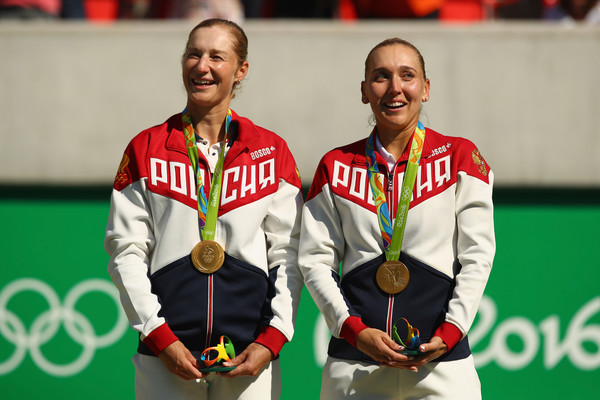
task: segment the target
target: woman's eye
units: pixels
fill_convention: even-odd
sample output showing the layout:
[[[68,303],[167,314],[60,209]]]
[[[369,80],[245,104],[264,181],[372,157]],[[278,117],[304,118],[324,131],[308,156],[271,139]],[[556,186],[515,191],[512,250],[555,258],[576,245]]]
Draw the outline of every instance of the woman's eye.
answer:
[[[414,78],[414,74],[412,73],[407,73],[409,72],[402,74],[402,78],[405,80],[409,80]]]

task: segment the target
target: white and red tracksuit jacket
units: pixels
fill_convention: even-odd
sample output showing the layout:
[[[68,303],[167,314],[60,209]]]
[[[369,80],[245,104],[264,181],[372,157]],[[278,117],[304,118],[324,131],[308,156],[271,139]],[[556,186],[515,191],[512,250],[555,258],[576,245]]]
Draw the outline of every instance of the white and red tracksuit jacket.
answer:
[[[194,171],[189,160],[182,128],[181,114],[174,115],[164,123],[141,132],[128,145],[115,180],[104,246],[110,257],[108,272],[119,290],[122,304],[133,328],[140,333],[139,353],[154,355],[179,338],[196,357],[207,347],[217,345],[220,335],[229,335],[238,353],[254,342],[262,343],[277,355],[284,343],[292,338],[296,313],[303,284],[302,276],[297,266],[297,250],[302,202],[301,183],[295,162],[284,140],[275,134],[233,113],[230,131],[232,135],[224,163],[222,191],[215,239],[226,250],[225,264],[213,274],[204,274],[195,269],[190,258],[191,249],[200,241]],[[212,176],[206,159],[200,154],[200,165],[207,197]]]
[[[353,347],[359,332],[368,326],[391,333],[392,324],[399,318],[404,317],[419,330],[422,340],[427,341],[436,334],[441,337],[451,350],[437,360],[449,360],[467,357],[470,351],[466,336],[474,319],[491,270],[495,248],[492,196],[493,174],[473,143],[463,138],[445,136],[426,128],[426,138],[409,209],[400,260],[410,269],[410,280],[407,288],[398,294],[390,295],[378,288],[375,277],[377,269],[385,259],[378,219],[368,178],[365,151],[366,139],[330,151],[322,159],[318,167],[304,207],[299,252],[299,265],[310,293],[323,314],[333,335],[328,354],[333,357],[373,362],[369,357]],[[394,218],[408,157],[408,147],[390,174],[384,158],[377,152],[379,171],[384,173],[384,185],[390,211]]]

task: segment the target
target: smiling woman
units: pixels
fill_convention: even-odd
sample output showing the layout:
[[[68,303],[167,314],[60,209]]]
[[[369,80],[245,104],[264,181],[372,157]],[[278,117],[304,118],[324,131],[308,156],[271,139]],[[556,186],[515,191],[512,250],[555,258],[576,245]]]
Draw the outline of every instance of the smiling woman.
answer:
[[[191,31],[182,60],[182,75],[188,98],[187,109],[195,123],[194,129],[198,132],[203,132],[203,137],[207,138],[210,146],[223,139],[224,131],[222,127],[234,90],[246,75],[248,71],[247,50],[248,43],[246,35],[232,22],[212,19],[202,22]]]
[[[370,52],[365,63],[365,80],[361,84],[362,100],[364,104],[370,104],[378,127],[378,137],[384,147],[398,160],[417,125],[422,102],[428,101],[430,83],[426,76],[424,61],[420,52],[409,42],[397,38],[387,40],[381,43]]]
[[[246,59],[248,51],[248,40],[242,29],[237,29],[231,21],[217,22],[221,20],[208,20],[195,27],[190,34],[182,60],[182,67],[183,83],[188,95],[187,108],[196,124],[196,130],[204,132],[210,145],[217,143],[224,133],[221,126],[226,114],[235,89],[246,75],[248,71],[248,63]]]
[[[481,399],[480,385],[466,336],[472,323],[489,276],[495,251],[492,197],[493,173],[473,143],[463,138],[445,136],[423,125],[419,120],[422,103],[428,101],[430,82],[426,76],[423,57],[415,46],[401,39],[393,38],[381,42],[370,51],[365,63],[365,78],[361,85],[362,103],[370,105],[376,124],[368,138],[330,151],[321,160],[304,206],[298,262],[307,288],[323,314],[333,336],[323,370],[321,399],[373,398],[408,399],[444,398]]]
[[[105,242],[106,251],[111,255],[108,268],[132,327],[141,335],[137,353],[133,358],[136,369],[135,391],[137,399],[193,398],[198,399],[278,399],[281,390],[278,353],[293,334],[295,317],[303,283],[297,264],[297,248],[302,198],[300,176],[285,140],[230,110],[230,103],[235,89],[248,72],[247,37],[238,25],[226,20],[212,19],[201,22],[190,32],[181,63],[183,80],[187,95],[185,109],[162,124],[145,130],[133,138],[126,150],[115,178]],[[226,337],[238,356],[214,366],[206,364],[205,350],[217,346],[220,337]]]

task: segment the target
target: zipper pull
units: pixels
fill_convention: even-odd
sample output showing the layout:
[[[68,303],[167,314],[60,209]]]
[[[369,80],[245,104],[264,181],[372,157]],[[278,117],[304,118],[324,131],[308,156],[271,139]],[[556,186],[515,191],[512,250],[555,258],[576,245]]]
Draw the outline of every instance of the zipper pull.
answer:
[[[388,187],[387,189],[389,193],[390,192],[393,190],[393,186],[394,176],[393,172],[388,174]]]

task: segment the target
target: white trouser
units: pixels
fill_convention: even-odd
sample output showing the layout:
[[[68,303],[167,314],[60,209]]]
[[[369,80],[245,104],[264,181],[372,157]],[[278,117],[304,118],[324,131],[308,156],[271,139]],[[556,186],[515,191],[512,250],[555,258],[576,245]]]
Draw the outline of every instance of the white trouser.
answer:
[[[132,359],[135,369],[135,392],[137,400],[159,400],[172,399],[185,400],[189,399],[200,400],[279,400],[281,391],[281,380],[279,359],[271,361],[256,377],[244,376],[233,378],[222,377],[212,372],[206,379],[186,381],[168,371],[159,358],[136,353]]]
[[[339,400],[343,399],[362,400],[411,400],[415,399],[440,400],[481,400],[481,387],[471,354],[468,358],[454,361],[428,363],[417,372],[374,365],[356,361],[328,357],[323,368],[321,394],[321,400]]]

